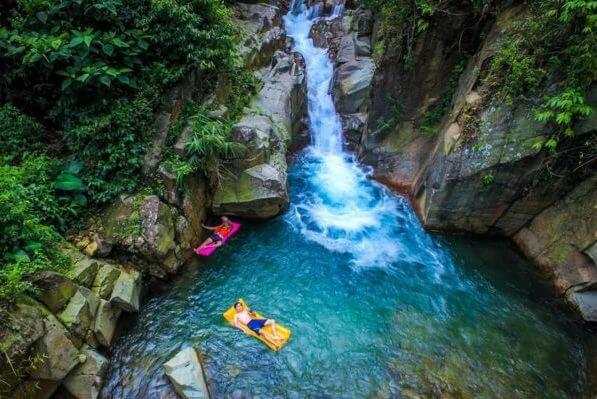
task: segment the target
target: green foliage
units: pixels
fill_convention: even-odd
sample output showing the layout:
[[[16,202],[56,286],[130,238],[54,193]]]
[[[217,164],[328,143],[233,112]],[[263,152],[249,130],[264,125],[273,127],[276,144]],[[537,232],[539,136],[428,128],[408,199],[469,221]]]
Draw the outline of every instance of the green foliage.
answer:
[[[419,122],[419,127],[422,132],[427,133],[435,133],[438,125],[450,107],[452,100],[452,98],[457,88],[459,78],[466,66],[466,58],[464,58],[456,65],[455,65],[451,73],[450,80],[446,89],[437,105],[434,106],[423,114]]]
[[[161,104],[161,93],[191,70],[198,72],[198,80],[206,89],[214,85],[216,72],[230,69],[234,64],[234,38],[228,10],[220,0],[153,0],[149,1],[99,0],[16,1],[3,9],[8,12],[0,18],[0,61],[6,72],[2,78],[3,96],[9,98],[18,108],[36,116],[47,129],[37,129],[37,138],[30,126],[18,127],[27,134],[16,135],[7,152],[15,155],[27,148],[21,144],[52,142],[61,153],[84,164],[81,179],[88,189],[92,203],[105,203],[119,193],[135,190],[147,142],[152,137],[154,113]],[[13,119],[0,114],[0,123]],[[5,131],[15,131],[16,124]]]
[[[242,145],[229,140],[231,129],[231,123],[215,119],[210,119],[202,109],[197,115],[193,117],[193,127],[192,138],[186,145],[186,150],[188,154],[188,162],[194,171],[198,171],[210,178],[213,184],[218,184],[221,178],[225,161],[241,156],[244,153],[245,149]]]
[[[402,104],[396,99],[392,98],[388,96],[387,99],[390,105],[386,116],[378,118],[376,122],[377,126],[375,130],[371,131],[374,136],[383,134],[395,128],[401,120],[404,113],[404,109]]]
[[[495,178],[493,174],[490,172],[488,173],[486,173],[481,176],[481,180],[483,184],[483,185],[488,186],[494,183],[495,182]]]
[[[23,114],[10,104],[5,104],[0,109],[0,144],[0,163],[6,163],[10,164],[18,162],[26,156],[39,152],[43,147],[43,140],[42,127],[35,121],[31,118]]]
[[[596,1],[572,0],[537,0],[529,4],[525,17],[508,28],[506,37],[502,42],[490,66],[485,83],[505,99],[509,103],[534,96],[541,96],[542,100],[535,115],[536,120],[546,122],[554,131],[544,141],[535,145],[538,149],[542,144],[555,156],[558,143],[562,138],[574,136],[573,126],[576,121],[589,115],[593,110],[585,103],[584,94],[595,81],[597,74],[597,5]]]
[[[151,105],[145,96],[141,93],[130,100],[120,99],[115,101],[110,111],[90,116],[82,115],[72,129],[64,130],[62,139],[73,155],[84,163],[84,169],[81,176],[89,191],[91,198],[98,203],[105,203],[120,193],[125,192],[132,192],[137,188],[138,178],[142,164],[148,137],[153,137],[153,115]]]
[[[57,163],[43,158],[27,159],[20,167],[10,165],[0,166],[0,212],[3,216],[0,220],[0,301],[4,301],[18,293],[30,289],[26,278],[37,270],[45,269],[64,270],[69,261],[68,257],[59,251],[60,236],[52,225],[65,220],[60,200],[54,194],[54,175],[58,171]]]

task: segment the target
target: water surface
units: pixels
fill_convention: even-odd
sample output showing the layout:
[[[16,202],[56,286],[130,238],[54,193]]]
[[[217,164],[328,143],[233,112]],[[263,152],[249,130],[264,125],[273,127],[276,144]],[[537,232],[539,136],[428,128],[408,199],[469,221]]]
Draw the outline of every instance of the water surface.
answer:
[[[294,40],[294,49],[303,53],[307,69],[311,144],[293,164],[289,178],[292,206],[284,216],[262,224],[244,223],[240,233],[218,252],[178,278],[165,293],[150,300],[119,339],[113,353],[107,382],[102,398],[159,398],[173,394],[160,366],[184,346],[195,346],[202,351],[212,397],[304,398],[407,397],[534,398],[578,398],[585,384],[585,335],[579,327],[563,316],[540,277],[506,243],[431,235],[423,230],[407,202],[368,178],[368,172],[342,151],[342,132],[328,88],[334,71],[325,50],[314,47],[307,34],[320,8],[310,10],[297,2],[284,22],[288,33]],[[252,307],[292,329],[293,335],[288,345],[278,353],[225,324],[221,314],[240,296]]]

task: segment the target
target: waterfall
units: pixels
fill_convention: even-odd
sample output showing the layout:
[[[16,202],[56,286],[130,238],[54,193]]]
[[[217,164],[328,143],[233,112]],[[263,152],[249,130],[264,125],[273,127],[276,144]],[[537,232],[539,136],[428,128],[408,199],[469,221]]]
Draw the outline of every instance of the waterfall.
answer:
[[[369,178],[369,170],[358,164],[353,156],[343,151],[343,142],[341,122],[335,108],[331,92],[331,86],[334,70],[326,49],[316,47],[309,35],[312,26],[322,15],[321,3],[310,8],[296,0],[284,20],[288,36],[293,39],[293,50],[301,53],[305,59],[308,91],[308,114],[311,143],[300,161],[302,165],[298,179],[302,180],[304,188],[292,206],[291,224],[306,237],[334,251],[350,254],[354,264],[365,266],[391,265],[405,252],[396,236],[403,230],[399,227],[405,223],[419,226],[412,213],[403,199],[395,196]],[[334,7],[333,16],[342,14],[343,6]]]

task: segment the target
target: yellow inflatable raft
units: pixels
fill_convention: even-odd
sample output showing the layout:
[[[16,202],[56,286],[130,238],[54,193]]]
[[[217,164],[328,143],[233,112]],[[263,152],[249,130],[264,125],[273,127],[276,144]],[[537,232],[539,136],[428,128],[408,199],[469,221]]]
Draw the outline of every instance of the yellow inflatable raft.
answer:
[[[278,347],[265,340],[263,336],[257,334],[246,326],[242,326],[242,331],[249,335],[254,337],[261,341],[271,349],[275,351],[279,350],[287,343],[289,339],[292,331],[276,323],[276,330],[278,334],[282,339]],[[230,323],[232,324],[236,311],[233,304],[227,311],[223,313],[223,317]],[[266,326],[261,329],[261,332],[269,337],[272,337],[272,330],[271,326]],[[262,319],[267,319],[264,316],[256,312],[254,312],[255,318]],[[245,302],[241,299],[237,300],[247,309],[250,309]]]

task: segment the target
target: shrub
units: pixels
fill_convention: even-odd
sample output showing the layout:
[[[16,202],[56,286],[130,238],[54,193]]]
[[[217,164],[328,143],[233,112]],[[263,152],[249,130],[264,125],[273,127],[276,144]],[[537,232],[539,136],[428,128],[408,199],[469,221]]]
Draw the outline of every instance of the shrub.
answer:
[[[0,147],[0,163],[15,163],[31,154],[38,152],[43,148],[43,140],[42,127],[35,121],[31,118],[23,114],[10,104],[5,104],[0,109],[0,141],[2,144]]]
[[[42,157],[34,160],[26,160],[23,166],[0,166],[0,212],[3,216],[0,220],[0,302],[12,298],[15,294],[30,289],[26,278],[37,270],[45,269],[64,270],[70,259],[59,251],[60,236],[50,223],[60,217],[60,205],[53,195],[53,181],[51,173],[56,164]]]

